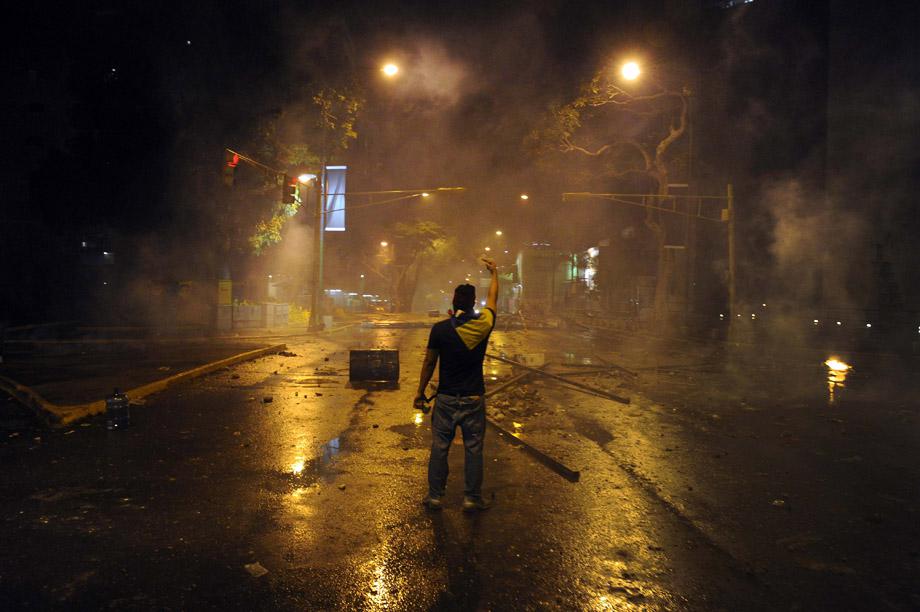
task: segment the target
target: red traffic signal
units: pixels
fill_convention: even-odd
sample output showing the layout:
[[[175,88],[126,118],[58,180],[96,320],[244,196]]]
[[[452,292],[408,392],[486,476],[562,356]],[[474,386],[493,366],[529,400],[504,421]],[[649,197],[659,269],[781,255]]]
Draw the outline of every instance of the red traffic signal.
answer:
[[[225,164],[223,170],[223,177],[225,184],[233,187],[235,170],[240,160],[240,155],[227,149],[225,151]]]

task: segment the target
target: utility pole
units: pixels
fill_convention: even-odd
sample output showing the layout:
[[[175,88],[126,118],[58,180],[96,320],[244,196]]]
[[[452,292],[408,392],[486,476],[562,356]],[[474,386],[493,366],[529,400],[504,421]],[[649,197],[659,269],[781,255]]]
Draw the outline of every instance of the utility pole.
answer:
[[[313,257],[313,284],[311,300],[311,310],[308,329],[313,332],[323,329],[322,315],[324,288],[323,278],[324,264],[323,260],[324,254],[325,215],[323,197],[325,190],[325,169],[323,168],[318,172],[314,182],[315,188],[315,211]]]
[[[727,210],[728,251],[729,299],[728,308],[730,320],[730,329],[735,325],[736,295],[736,270],[735,225],[733,185],[729,183],[726,190]]]

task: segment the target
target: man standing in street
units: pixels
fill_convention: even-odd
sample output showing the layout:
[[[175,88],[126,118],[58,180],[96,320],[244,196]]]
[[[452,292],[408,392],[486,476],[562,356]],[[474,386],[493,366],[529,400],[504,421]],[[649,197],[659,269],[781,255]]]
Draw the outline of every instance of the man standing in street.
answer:
[[[495,323],[498,289],[497,269],[493,260],[482,259],[492,276],[485,309],[477,314],[474,309],[476,301],[475,287],[468,284],[459,285],[455,290],[453,298],[453,314],[449,319],[436,323],[431,329],[425,358],[421,370],[419,386],[414,402],[414,407],[428,413],[425,391],[440,358],[438,390],[431,421],[432,443],[428,469],[429,492],[423,502],[430,510],[441,509],[448,473],[448,453],[458,424],[461,428],[465,450],[464,461],[464,492],[463,511],[468,512],[487,509],[490,505],[482,497],[483,463],[483,445],[485,429],[485,393],[482,366],[489,337]]]

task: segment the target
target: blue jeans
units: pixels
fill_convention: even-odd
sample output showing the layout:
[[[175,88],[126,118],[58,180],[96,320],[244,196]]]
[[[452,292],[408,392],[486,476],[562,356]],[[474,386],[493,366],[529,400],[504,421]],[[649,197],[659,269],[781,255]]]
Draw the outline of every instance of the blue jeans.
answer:
[[[481,499],[481,492],[483,476],[483,447],[485,428],[485,403],[482,396],[460,397],[454,395],[438,394],[432,414],[432,443],[428,469],[429,495],[436,498],[443,497],[449,470],[448,463],[448,454],[457,426],[461,428],[465,450],[464,463],[465,486],[464,491],[465,496],[476,500]]]

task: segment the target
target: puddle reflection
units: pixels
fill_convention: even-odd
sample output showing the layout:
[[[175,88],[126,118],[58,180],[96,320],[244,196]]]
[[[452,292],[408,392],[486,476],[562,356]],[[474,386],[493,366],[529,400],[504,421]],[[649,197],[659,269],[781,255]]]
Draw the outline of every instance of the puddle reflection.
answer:
[[[335,437],[321,447],[321,453],[319,461],[324,464],[332,462],[340,452],[340,437]]]
[[[837,397],[837,388],[845,388],[845,383],[848,373],[852,369],[850,365],[833,356],[826,360],[824,364],[827,368],[828,403],[831,405],[835,404]]]
[[[308,459],[305,455],[301,454],[296,455],[288,466],[288,471],[290,475],[296,478],[304,477],[309,473],[313,474],[321,471],[334,462],[336,458],[343,449],[343,441],[341,435],[322,445],[319,449],[319,452],[315,459]]]

